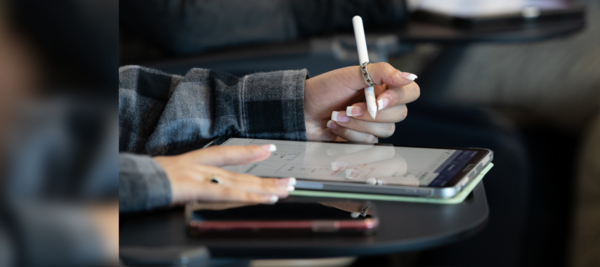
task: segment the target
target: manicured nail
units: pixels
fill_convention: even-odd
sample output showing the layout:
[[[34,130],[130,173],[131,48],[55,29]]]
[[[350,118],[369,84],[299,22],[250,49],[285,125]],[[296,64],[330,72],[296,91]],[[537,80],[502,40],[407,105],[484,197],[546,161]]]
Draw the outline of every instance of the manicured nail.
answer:
[[[367,179],[366,182],[368,184],[374,185],[377,184],[377,179],[373,177],[371,177]]]
[[[356,106],[348,106],[346,112],[346,116],[350,117],[351,116],[358,116],[363,115],[363,112],[361,108]]]
[[[337,129],[338,127],[338,126],[334,121],[330,120],[329,120],[326,125],[328,128],[333,129]]]
[[[270,203],[275,203],[277,202],[279,198],[275,195],[271,196],[269,199]]]
[[[378,105],[378,110],[381,110],[385,108],[389,103],[389,99],[387,98],[383,98],[377,101]]]
[[[334,121],[339,122],[347,122],[349,121],[349,117],[342,113],[337,111],[333,111],[331,119]]]
[[[293,191],[295,190],[294,186],[288,186],[286,189],[288,192]]]
[[[276,151],[276,146],[273,144],[265,144],[267,145],[262,145],[261,148],[265,151],[273,152]]]
[[[418,78],[418,76],[414,74],[406,72],[402,72],[401,71],[400,76],[409,80],[413,81]]]

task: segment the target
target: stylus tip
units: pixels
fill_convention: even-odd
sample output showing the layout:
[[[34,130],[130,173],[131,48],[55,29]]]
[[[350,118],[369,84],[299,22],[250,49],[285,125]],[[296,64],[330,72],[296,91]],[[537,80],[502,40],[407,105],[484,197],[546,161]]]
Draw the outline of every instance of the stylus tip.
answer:
[[[376,119],[376,114],[377,112],[376,107],[374,108],[370,108],[368,109],[369,113],[373,119]]]

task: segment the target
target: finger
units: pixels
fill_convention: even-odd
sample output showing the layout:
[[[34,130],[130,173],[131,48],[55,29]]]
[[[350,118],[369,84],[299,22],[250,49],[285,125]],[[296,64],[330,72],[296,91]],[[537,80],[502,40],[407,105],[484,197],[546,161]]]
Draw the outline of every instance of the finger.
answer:
[[[241,189],[251,192],[263,194],[273,194],[282,197],[286,197],[290,191],[294,191],[295,179],[291,178],[278,179],[276,178],[262,178],[251,175],[232,172],[221,169],[214,174],[221,178],[223,186],[240,188]]]
[[[395,128],[395,123],[381,122],[371,122],[348,117],[344,114],[346,113],[342,111],[332,117],[337,124],[338,125],[356,131],[370,134],[378,137],[382,137],[386,138],[394,134]]]
[[[347,119],[343,117],[351,117],[360,120],[372,122],[377,122],[394,123],[402,121],[406,118],[408,110],[406,105],[399,105],[395,106],[382,110],[378,111],[376,119],[373,119],[368,112],[367,105],[365,102],[360,102],[347,107],[345,112],[338,111],[334,117],[332,113],[332,118],[334,118],[338,121],[343,121]]]
[[[214,201],[233,202],[243,202],[266,203],[274,203],[278,201],[280,197],[276,195],[272,194],[261,194],[247,191],[240,188],[232,187],[228,187],[220,185],[214,184],[209,184],[207,185],[202,185],[207,187],[207,190],[202,192],[202,194],[198,195],[197,198],[199,200]]]
[[[276,146],[272,144],[257,146],[258,145],[235,146],[215,146],[198,150],[182,155],[184,157],[190,157],[191,160],[197,164],[209,165],[217,167],[231,165],[242,165],[263,160],[269,157],[272,152],[276,150]]]
[[[377,98],[378,110],[383,110],[386,108],[402,105],[415,101],[420,95],[420,88],[417,83],[412,82],[408,85],[400,87],[391,87],[379,94]],[[377,115],[379,116],[379,111]]]
[[[327,127],[335,134],[347,140],[352,142],[367,143],[378,143],[378,138],[371,134],[356,131],[343,127],[339,126],[336,122],[330,120],[327,124]]]

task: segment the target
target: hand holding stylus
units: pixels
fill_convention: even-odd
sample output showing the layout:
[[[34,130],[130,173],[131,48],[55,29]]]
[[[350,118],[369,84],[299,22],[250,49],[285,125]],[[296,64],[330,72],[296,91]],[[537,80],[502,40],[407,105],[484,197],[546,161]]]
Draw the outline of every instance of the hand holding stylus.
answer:
[[[372,143],[378,143],[378,137],[390,137],[395,132],[395,123],[404,120],[407,115],[407,109],[406,104],[415,101],[420,95],[419,86],[410,78],[414,78],[414,74],[399,71],[389,64],[383,62],[369,65],[368,69],[373,82],[378,85],[374,87],[374,92],[379,105],[376,120],[369,114],[364,92],[366,84],[360,73],[359,66],[352,66],[331,71],[306,80],[305,85],[305,92],[304,107],[306,131],[308,140],[335,140],[338,136],[349,141]]]
[[[403,120],[407,114],[406,104],[416,100],[419,96],[419,86],[413,82],[417,77],[413,74],[399,71],[387,63],[368,64],[369,59],[362,19],[358,16],[352,18],[360,66],[338,69],[307,80],[305,86],[305,122],[308,140],[335,140],[340,137],[350,141],[370,143],[378,143],[378,137],[389,137],[395,132],[395,123]],[[346,106],[345,110],[329,112],[342,109]],[[364,94],[360,93],[364,88]]]

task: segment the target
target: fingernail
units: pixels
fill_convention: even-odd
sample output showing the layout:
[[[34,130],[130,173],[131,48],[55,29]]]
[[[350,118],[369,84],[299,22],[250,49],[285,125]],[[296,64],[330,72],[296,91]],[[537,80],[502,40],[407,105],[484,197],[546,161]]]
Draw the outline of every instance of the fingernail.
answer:
[[[347,122],[349,121],[349,117],[342,113],[337,111],[333,111],[331,119],[334,121],[339,122]]]
[[[414,74],[406,72],[402,72],[401,71],[400,76],[409,80],[413,81],[418,78],[418,76]]]
[[[389,101],[389,99],[387,98],[383,98],[377,101],[378,105],[378,110],[382,110],[383,109],[388,105]]]
[[[293,191],[295,190],[294,186],[288,186],[286,189],[288,192]]]
[[[338,127],[338,126],[334,121],[330,120],[329,120],[326,125],[328,128],[333,129],[337,129]]]
[[[363,112],[361,108],[356,106],[348,106],[346,112],[346,116],[358,116],[363,115]]]
[[[265,151],[273,152],[276,151],[276,146],[273,144],[265,144],[267,145],[262,145],[261,148]]]
[[[275,203],[277,202],[279,198],[275,195],[271,196],[269,199],[270,203]]]

